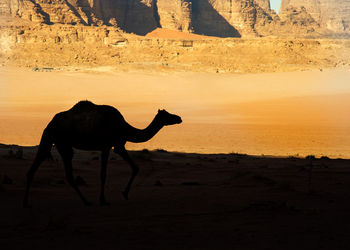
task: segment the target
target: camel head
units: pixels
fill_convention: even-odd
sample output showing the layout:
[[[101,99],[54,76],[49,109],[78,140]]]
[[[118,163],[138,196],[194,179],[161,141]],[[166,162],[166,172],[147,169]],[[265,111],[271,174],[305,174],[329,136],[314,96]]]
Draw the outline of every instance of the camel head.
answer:
[[[173,114],[168,113],[166,110],[158,110],[158,114],[156,116],[163,125],[166,126],[171,125],[178,124],[182,123],[182,121],[181,117]]]

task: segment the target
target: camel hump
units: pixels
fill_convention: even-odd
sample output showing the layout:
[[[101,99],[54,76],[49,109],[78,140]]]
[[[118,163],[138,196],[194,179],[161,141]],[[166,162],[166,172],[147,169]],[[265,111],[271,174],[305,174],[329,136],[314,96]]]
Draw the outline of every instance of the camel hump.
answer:
[[[70,110],[62,112],[57,114],[58,116],[62,115],[64,116],[71,112],[78,114],[90,115],[94,116],[95,115],[104,117],[110,119],[114,120],[125,121],[123,117],[119,111],[115,108],[111,106],[107,105],[97,105],[87,100],[82,100],[84,101],[80,101],[71,108]]]
[[[84,101],[81,101],[74,105],[71,109],[71,110],[78,111],[83,111],[90,110],[97,106],[98,105],[96,105],[90,101],[86,100],[82,100]]]

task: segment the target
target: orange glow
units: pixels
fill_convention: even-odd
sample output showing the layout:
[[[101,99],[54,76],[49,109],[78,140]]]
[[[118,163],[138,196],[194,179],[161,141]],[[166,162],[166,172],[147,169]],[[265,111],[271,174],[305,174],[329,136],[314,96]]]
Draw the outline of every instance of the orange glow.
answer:
[[[128,149],[157,148],[178,151],[210,153],[217,152],[237,152],[255,154],[292,155],[296,154],[305,155],[309,154],[350,157],[350,120],[348,115],[350,108],[350,71],[301,72],[264,74],[232,75],[189,73],[157,74],[135,73],[119,73],[105,72],[101,73],[67,72],[35,72],[28,70],[12,68],[1,68],[0,97],[0,143],[31,145],[38,144],[42,131],[55,113],[68,109],[80,100],[88,99],[98,104],[107,104],[117,107],[128,121],[133,125],[140,128],[145,127],[152,119],[159,107],[182,116],[184,123],[179,126],[164,129],[152,140],[143,144],[128,144]]]

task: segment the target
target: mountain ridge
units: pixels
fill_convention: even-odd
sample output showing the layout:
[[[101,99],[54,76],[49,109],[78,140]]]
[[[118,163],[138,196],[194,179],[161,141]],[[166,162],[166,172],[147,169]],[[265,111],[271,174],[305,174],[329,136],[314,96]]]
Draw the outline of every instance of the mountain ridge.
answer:
[[[158,28],[162,28],[204,35],[223,37],[235,37],[282,36],[286,34],[293,34],[297,36],[318,36],[325,34],[350,34],[350,0],[346,0],[341,9],[335,0],[311,0],[307,1],[295,0],[282,0],[280,15],[270,8],[270,0],[131,0],[0,0],[0,16],[18,17],[38,24],[56,24],[98,26],[113,26],[125,32],[140,35],[144,35]],[[327,11],[326,6],[330,6]]]

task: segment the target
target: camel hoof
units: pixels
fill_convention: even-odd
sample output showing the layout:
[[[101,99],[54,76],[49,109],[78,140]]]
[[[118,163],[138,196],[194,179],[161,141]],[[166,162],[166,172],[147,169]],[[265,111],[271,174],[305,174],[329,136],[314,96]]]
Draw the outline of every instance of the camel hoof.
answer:
[[[124,191],[123,190],[122,194],[125,200],[128,200],[128,193]]]

